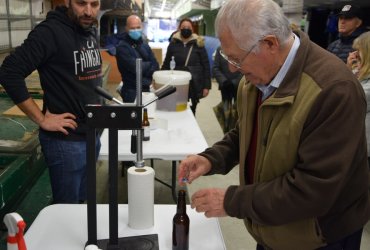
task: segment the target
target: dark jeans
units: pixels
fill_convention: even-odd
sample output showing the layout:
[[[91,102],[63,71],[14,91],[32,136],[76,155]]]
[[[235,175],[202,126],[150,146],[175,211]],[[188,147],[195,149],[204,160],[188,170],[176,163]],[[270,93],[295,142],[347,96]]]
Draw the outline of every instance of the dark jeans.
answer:
[[[135,102],[136,96],[136,89],[126,88],[124,86],[121,88],[121,92],[120,94],[123,101],[123,102],[127,103],[131,103]],[[149,92],[149,89],[144,88],[143,87],[142,92]]]
[[[194,116],[195,116],[196,110],[196,108],[198,104],[197,102],[192,102],[190,107]]]
[[[123,102],[129,103],[133,103],[135,101],[136,97],[136,89],[131,89],[122,87],[121,90],[121,95]]]
[[[234,84],[230,84],[222,88],[221,89],[221,93],[222,101],[227,101],[236,100],[237,92],[237,86],[232,85]]]
[[[334,243],[329,244],[326,246],[316,249],[319,250],[360,250],[360,249],[362,234],[363,229],[361,227],[361,229],[350,235]],[[265,250],[263,246],[257,244],[257,246],[256,250]]]
[[[86,141],[69,141],[56,139],[40,131],[39,136],[40,142],[47,166],[48,166],[53,196],[53,203],[79,203],[86,200],[87,187],[86,166]],[[96,138],[96,154],[98,157],[100,150],[100,139]]]

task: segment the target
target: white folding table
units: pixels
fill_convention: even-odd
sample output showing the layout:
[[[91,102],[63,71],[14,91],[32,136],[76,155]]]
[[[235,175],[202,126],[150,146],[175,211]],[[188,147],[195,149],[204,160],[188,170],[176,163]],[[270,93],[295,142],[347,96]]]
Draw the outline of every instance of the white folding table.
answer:
[[[151,124],[150,139],[149,141],[143,141],[143,159],[155,159],[168,160],[172,161],[172,183],[169,185],[159,180],[159,181],[172,189],[172,194],[175,200],[176,194],[176,172],[177,162],[183,159],[190,154],[195,154],[201,152],[206,149],[208,145],[202,133],[194,116],[189,107],[185,111],[175,112],[169,112],[156,110],[154,116],[149,112],[149,120]],[[136,155],[131,153],[130,149],[131,143],[131,131],[123,130],[118,131],[118,161],[136,161]],[[99,158],[101,160],[108,160],[108,133],[107,129],[103,131],[101,138],[101,148]]]
[[[25,239],[28,250],[83,250],[87,239],[87,209],[86,205],[68,204],[59,204],[49,206],[43,209],[25,234]],[[135,230],[128,227],[128,205],[119,204],[118,210],[118,231],[119,237],[136,236],[150,234],[158,234],[159,250],[168,250],[172,249],[172,219],[176,211],[176,205],[154,205],[154,227],[143,230]],[[203,213],[198,213],[187,205],[187,213],[190,219],[190,234],[189,238],[190,245],[189,249],[196,250],[224,250],[226,249],[219,223],[217,218],[206,218]],[[97,207],[97,235],[98,239],[107,239],[109,236],[109,227],[108,222],[109,212],[108,205],[99,204]]]

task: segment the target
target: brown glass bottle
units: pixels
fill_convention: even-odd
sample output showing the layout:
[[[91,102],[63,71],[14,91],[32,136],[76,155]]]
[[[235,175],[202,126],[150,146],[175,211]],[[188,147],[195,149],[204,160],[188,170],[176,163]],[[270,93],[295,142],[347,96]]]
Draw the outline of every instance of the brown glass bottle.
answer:
[[[144,108],[142,124],[143,131],[144,129],[143,141],[149,141],[150,137],[150,125],[148,117],[147,109],[145,108]]]
[[[189,227],[190,221],[188,216],[186,213],[186,203],[185,199],[186,193],[184,190],[179,190],[178,195],[177,207],[177,211],[173,219],[172,245],[172,250],[188,250],[189,248]]]

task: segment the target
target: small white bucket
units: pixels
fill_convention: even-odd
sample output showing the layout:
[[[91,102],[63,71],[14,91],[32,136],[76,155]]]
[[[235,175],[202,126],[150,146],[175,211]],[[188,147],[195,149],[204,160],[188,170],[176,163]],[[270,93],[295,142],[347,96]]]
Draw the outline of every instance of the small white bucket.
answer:
[[[162,99],[157,101],[156,108],[157,110],[172,111],[181,111],[186,110],[188,101],[189,83],[191,79],[191,75],[188,71],[168,70],[160,70],[162,71],[157,71],[153,73],[153,78],[155,82],[155,88],[157,89],[167,84],[172,85],[176,87],[176,92]]]

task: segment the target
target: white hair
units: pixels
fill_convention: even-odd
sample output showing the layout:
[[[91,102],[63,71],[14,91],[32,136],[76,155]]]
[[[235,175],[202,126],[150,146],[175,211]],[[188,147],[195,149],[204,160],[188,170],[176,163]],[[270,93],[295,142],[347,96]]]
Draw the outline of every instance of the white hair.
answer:
[[[247,51],[262,38],[267,35],[275,35],[281,44],[287,42],[292,33],[289,22],[287,18],[278,4],[272,0],[228,0],[220,9],[217,15],[215,23],[216,32],[217,36],[226,31],[230,31],[236,43],[240,49]],[[254,51],[258,51],[259,46],[258,45]]]

